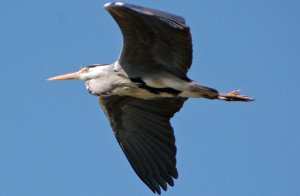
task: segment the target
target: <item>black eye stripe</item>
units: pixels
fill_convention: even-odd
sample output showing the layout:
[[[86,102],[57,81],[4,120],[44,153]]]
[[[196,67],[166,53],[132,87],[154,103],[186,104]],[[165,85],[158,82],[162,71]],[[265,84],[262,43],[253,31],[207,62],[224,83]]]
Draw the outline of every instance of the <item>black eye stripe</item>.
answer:
[[[87,66],[87,68],[93,68],[99,66],[105,66],[110,64],[94,64],[92,65]]]

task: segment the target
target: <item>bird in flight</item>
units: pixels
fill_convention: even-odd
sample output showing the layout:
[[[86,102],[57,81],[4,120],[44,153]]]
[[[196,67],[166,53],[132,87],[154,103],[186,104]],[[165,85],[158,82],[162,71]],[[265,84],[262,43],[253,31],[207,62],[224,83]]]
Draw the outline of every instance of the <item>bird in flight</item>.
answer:
[[[155,193],[161,194],[161,188],[166,192],[168,184],[174,186],[174,179],[178,178],[178,172],[176,166],[176,151],[174,131],[169,121],[180,109],[188,98],[204,98],[213,100],[236,101],[254,101],[250,97],[240,95],[238,90],[225,94],[214,89],[200,84],[187,77],[187,73],[192,63],[192,41],[189,27],[183,17],[154,9],[117,2],[105,4],[104,8],[108,11],[117,23],[123,35],[123,45],[120,56],[113,64],[96,64],[85,67],[76,72],[53,77],[47,80],[64,80],[79,79],[85,81],[86,88],[93,95],[98,96],[100,104],[110,122],[114,135],[132,167],[141,180]]]

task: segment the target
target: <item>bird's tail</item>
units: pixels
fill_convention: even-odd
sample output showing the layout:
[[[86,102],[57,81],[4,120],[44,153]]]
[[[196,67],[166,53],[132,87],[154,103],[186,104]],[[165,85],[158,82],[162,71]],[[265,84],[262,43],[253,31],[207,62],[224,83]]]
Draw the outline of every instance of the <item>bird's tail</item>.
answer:
[[[190,82],[187,89],[186,89],[180,93],[180,96],[183,97],[200,98],[214,99],[218,99],[219,94],[218,91],[212,88],[201,85],[195,82]]]

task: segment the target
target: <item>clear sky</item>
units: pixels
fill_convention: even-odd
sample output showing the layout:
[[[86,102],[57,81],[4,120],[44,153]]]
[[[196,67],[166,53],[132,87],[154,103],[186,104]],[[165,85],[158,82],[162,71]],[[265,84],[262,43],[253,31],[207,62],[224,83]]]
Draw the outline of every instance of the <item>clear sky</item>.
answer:
[[[191,78],[201,83],[225,92],[237,89],[256,98],[254,103],[233,103],[196,99],[187,101],[184,107],[172,120],[178,149],[177,160],[179,179],[175,181],[175,186],[162,195],[185,196],[300,196],[300,78],[300,0],[254,0],[250,1],[238,0],[199,0],[171,1],[130,0],[126,2],[159,9],[184,16],[191,29],[193,37],[194,53],[193,65],[189,73]],[[48,77],[78,70],[82,66],[98,63],[112,63],[117,59],[122,43],[121,33],[112,18],[102,7],[107,1],[97,0],[60,0],[48,1],[26,0],[0,1],[0,66],[1,70],[0,85],[0,196],[51,196],[62,195],[66,196],[133,195],[153,195],[134,173],[118,145],[113,135],[107,120],[97,103],[97,99],[86,92],[83,81],[47,82]]]

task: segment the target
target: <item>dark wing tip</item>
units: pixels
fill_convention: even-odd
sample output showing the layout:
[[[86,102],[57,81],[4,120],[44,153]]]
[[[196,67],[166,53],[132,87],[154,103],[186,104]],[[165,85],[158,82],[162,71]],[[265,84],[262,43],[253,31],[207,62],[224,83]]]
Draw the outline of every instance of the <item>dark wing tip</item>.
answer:
[[[124,6],[125,4],[121,2],[108,2],[110,3],[106,3],[104,6],[104,9],[109,10],[114,7],[120,6]]]

